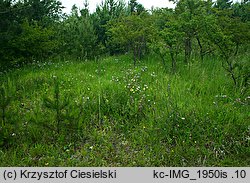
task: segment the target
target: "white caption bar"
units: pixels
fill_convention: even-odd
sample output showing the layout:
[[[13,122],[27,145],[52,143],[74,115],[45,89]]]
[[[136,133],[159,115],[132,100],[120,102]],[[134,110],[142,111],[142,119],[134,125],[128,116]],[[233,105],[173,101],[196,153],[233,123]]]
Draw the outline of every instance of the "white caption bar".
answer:
[[[190,182],[199,183],[199,182],[206,183],[250,183],[250,167],[226,168],[219,167],[182,168],[153,168],[155,167],[147,168],[80,168],[66,167],[36,168],[26,167],[9,168],[0,168],[0,183],[13,183],[17,182],[33,183],[37,182],[41,183],[45,183],[49,182],[54,183],[66,183],[70,182],[75,183],[134,183],[138,182],[147,183],[192,183]]]

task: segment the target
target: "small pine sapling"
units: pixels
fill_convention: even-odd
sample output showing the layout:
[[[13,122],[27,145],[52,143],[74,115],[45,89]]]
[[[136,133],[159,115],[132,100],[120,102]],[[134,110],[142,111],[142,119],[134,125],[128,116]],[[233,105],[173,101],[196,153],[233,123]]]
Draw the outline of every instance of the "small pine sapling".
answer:
[[[8,78],[8,80],[6,84],[2,84],[2,86],[0,86],[0,101],[1,117],[2,125],[3,127],[6,123],[6,116],[7,108],[9,105],[14,96],[16,89],[12,81]]]
[[[56,125],[56,129],[58,134],[60,133],[60,129],[61,123],[63,120],[63,112],[62,112],[69,104],[69,96],[63,97],[60,96],[60,91],[59,82],[56,78],[54,81],[54,94],[53,98],[45,97],[44,98],[44,106],[56,112],[56,118],[55,116]]]
[[[0,133],[0,146],[4,145],[7,140],[8,142],[9,131],[11,127],[6,124],[7,116],[7,109],[14,97],[14,96],[16,89],[16,88],[13,82],[8,78],[7,83],[0,86],[0,112],[1,116]]]

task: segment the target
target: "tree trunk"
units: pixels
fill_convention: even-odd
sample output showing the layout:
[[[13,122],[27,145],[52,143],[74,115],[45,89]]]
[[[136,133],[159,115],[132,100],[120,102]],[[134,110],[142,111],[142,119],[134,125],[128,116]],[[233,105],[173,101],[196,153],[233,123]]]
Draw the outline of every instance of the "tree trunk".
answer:
[[[163,54],[159,54],[160,57],[162,61],[164,68],[165,70],[166,66],[166,62]]]
[[[174,56],[173,48],[171,46],[170,48],[170,53],[172,64],[172,73],[175,73],[176,71],[176,60]]]
[[[136,58],[139,58],[140,61],[142,58],[142,45],[140,43],[138,46],[138,57]]]
[[[227,63],[229,67],[229,71],[234,82],[234,85],[237,86],[237,82],[236,78],[232,64],[232,63],[227,60]]]
[[[134,60],[134,68],[136,65],[136,61],[137,49],[135,44],[134,47],[134,52],[133,50],[134,54],[133,52]]]
[[[197,41],[200,49],[200,53],[201,61],[203,61],[204,57],[204,53],[202,45],[200,40],[198,36],[196,36]]]
[[[226,65],[222,65],[227,72],[229,72],[229,74],[230,74],[236,88],[238,83],[237,80],[237,78],[235,73],[234,70],[232,63],[231,61],[230,63],[228,56],[227,58],[226,56],[225,61],[227,65],[225,66]]]
[[[185,63],[188,63],[190,59],[192,50],[191,39],[190,37],[189,37],[185,39]]]
[[[235,57],[238,53],[239,47],[239,43],[236,43],[236,48],[234,56],[235,54]]]

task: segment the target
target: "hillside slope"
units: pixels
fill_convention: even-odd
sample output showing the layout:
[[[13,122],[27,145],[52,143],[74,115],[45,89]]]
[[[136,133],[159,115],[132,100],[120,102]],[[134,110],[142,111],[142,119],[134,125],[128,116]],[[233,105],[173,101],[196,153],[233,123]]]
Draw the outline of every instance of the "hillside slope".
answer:
[[[246,89],[239,91],[235,89],[232,82],[222,68],[219,61],[214,59],[207,60],[202,64],[194,60],[188,65],[178,65],[178,72],[174,75],[166,73],[157,58],[151,57],[141,62],[134,68],[128,56],[119,56],[93,61],[80,62],[74,61],[49,61],[45,63],[36,62],[32,65],[6,73],[1,73],[0,77],[1,85],[1,115],[2,123],[0,139],[0,166],[250,166],[250,150],[249,145],[250,131],[249,96]]]

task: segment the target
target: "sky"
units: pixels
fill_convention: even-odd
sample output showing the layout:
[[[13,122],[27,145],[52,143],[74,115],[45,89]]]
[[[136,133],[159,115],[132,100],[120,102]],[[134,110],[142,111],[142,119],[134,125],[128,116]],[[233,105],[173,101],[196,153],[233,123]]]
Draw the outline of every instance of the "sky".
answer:
[[[174,7],[173,3],[172,3],[167,0],[137,0],[137,2],[141,3],[147,9],[151,9],[152,6],[157,7],[167,7],[172,8]],[[82,8],[83,6],[83,2],[86,0],[59,0],[61,1],[63,6],[66,7],[63,11],[63,12],[68,13],[70,13],[71,9],[71,8],[75,3],[78,7]],[[103,1],[101,0],[88,0],[89,4],[89,8],[92,13],[95,9],[97,4],[99,4]],[[129,0],[124,0],[127,1]]]

